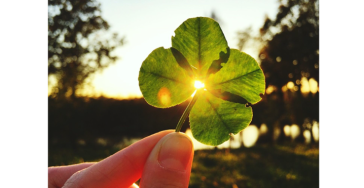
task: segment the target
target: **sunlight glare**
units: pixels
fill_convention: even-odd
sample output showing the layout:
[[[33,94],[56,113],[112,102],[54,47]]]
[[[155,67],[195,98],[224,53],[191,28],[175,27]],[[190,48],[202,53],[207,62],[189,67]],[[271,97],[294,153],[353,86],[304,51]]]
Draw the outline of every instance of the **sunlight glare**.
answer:
[[[283,129],[285,136],[289,137],[291,134],[291,127],[289,125],[285,125]]]
[[[193,94],[192,93],[191,97],[195,97],[193,96],[196,94],[197,90],[195,90]]]
[[[243,130],[242,137],[243,145],[248,148],[254,146],[258,139],[259,135],[259,130],[255,125],[251,125],[249,126]]]
[[[302,77],[301,82],[301,92],[304,94],[306,94],[310,92],[310,88],[309,83],[306,77]]]
[[[309,82],[311,93],[315,94],[316,92],[317,94],[318,88],[318,84],[316,80],[312,78],[310,78],[308,82]]]
[[[297,125],[296,124],[292,124],[290,130],[292,140],[295,140],[300,134],[300,127]]]
[[[318,142],[319,140],[319,125],[317,121],[313,121],[312,131],[312,135],[315,142]]]
[[[209,149],[214,149],[214,146],[212,146],[206,145],[198,141],[194,138],[192,134],[191,129],[187,129],[185,133],[188,137],[189,136],[193,143],[194,149],[194,150]]]
[[[197,89],[204,88],[205,87],[204,83],[200,82],[202,81],[196,80],[194,84],[194,87]]]
[[[305,130],[303,133],[304,139],[305,139],[305,143],[308,144],[311,142],[311,132],[309,130]]]

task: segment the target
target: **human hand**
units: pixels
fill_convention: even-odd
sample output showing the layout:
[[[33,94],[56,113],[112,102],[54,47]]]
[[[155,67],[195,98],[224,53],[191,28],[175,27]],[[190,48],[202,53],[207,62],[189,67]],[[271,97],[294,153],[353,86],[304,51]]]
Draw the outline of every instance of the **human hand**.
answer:
[[[53,167],[48,167],[48,188],[95,188],[135,188],[139,187],[134,182],[141,178],[140,183],[140,188],[164,188],[168,187],[179,188],[184,188],[188,187],[193,157],[194,154],[192,142],[188,136],[182,133],[177,133],[172,130],[168,130],[154,134],[143,139],[97,163],[85,163],[67,166]]]

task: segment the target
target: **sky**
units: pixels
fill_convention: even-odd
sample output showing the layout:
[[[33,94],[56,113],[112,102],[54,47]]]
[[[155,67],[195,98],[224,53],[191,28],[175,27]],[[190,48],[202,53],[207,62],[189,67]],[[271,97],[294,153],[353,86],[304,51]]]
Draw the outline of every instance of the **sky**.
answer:
[[[101,5],[102,17],[109,23],[110,27],[109,31],[118,33],[120,36],[124,36],[126,43],[115,51],[115,55],[121,58],[101,72],[95,74],[92,81],[92,89],[86,87],[85,94],[93,96],[103,95],[107,97],[118,98],[125,98],[142,97],[138,83],[138,76],[140,67],[142,63],[151,52],[155,49],[162,46],[166,48],[171,47],[171,38],[176,28],[186,20],[193,17],[203,16],[208,17],[214,11],[219,20],[220,25],[230,48],[237,48],[237,32],[245,29],[251,26],[256,33],[262,25],[266,16],[272,18],[276,15],[279,5],[278,0],[231,0],[227,1],[215,0],[187,0],[183,1],[167,0],[138,0],[128,1],[106,0],[99,0]],[[248,48],[244,51],[256,58],[257,56],[257,49]]]

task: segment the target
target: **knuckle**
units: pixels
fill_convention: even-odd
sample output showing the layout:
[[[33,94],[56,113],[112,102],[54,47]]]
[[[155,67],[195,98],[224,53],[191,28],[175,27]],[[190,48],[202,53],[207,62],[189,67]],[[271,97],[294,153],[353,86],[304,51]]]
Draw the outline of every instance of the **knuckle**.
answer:
[[[82,174],[83,170],[79,171],[78,171],[71,176],[65,183],[62,188],[82,188],[85,186],[82,186],[82,181],[80,181],[82,177]]]

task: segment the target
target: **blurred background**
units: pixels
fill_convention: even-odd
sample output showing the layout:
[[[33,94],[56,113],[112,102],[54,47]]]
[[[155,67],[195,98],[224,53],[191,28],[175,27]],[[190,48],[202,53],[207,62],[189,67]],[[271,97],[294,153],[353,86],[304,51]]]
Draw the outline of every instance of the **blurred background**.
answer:
[[[218,147],[207,146],[194,141],[195,155],[189,187],[319,187],[319,181],[319,2],[315,0],[256,0],[206,1],[202,0],[188,1],[145,0],[133,1],[95,0],[48,0],[48,166],[65,165],[89,161],[98,161],[108,156],[148,135],[167,129],[174,129],[189,101],[168,109],[155,108],[147,104],[142,97],[138,84],[139,69],[144,59],[156,48],[162,46],[166,48],[171,47],[171,37],[178,26],[188,18],[200,16],[210,17],[219,22],[230,47],[246,52],[256,59],[262,68],[266,78],[266,93],[261,101],[253,106],[253,119],[250,126]],[[187,120],[181,130],[191,136]]]

